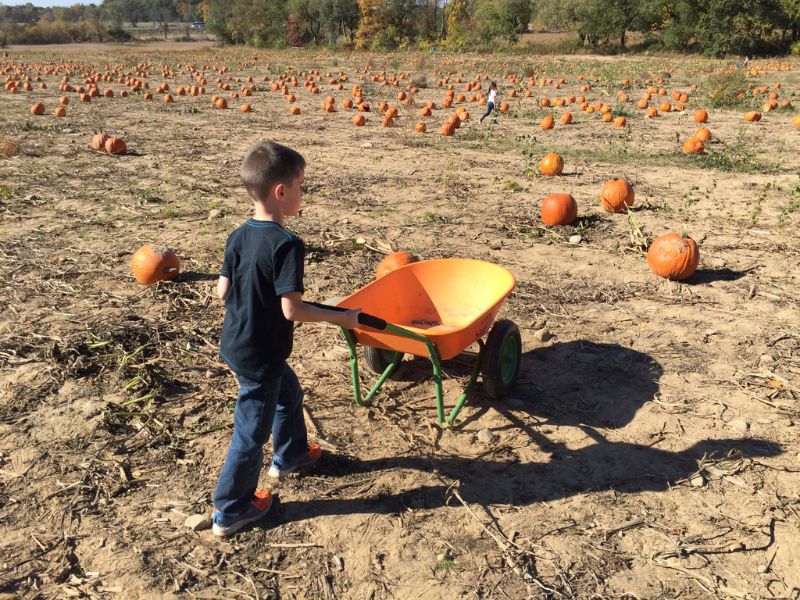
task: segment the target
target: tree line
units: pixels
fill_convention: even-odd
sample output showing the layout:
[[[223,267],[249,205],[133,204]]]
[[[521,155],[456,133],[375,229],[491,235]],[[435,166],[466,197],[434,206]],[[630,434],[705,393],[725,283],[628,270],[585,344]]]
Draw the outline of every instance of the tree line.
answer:
[[[560,51],[567,52],[581,49],[623,51],[631,50],[630,33],[638,33],[636,45],[641,48],[702,52],[710,56],[771,54],[792,51],[800,54],[800,0],[495,0],[104,0],[98,5],[77,5],[67,8],[37,8],[30,4],[19,6],[0,6],[0,42],[41,42],[34,33],[70,38],[50,41],[81,41],[88,39],[118,38],[124,23],[159,22],[165,34],[168,22],[205,20],[207,30],[225,43],[269,47],[323,45],[355,47],[364,49],[431,48],[492,50],[518,44],[519,34],[528,30],[531,21],[548,30],[575,32],[575,37],[561,45]]]

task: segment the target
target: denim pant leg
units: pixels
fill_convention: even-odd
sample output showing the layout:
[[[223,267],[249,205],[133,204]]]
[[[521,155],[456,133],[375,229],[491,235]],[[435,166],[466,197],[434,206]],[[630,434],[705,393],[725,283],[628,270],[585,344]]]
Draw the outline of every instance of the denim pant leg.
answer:
[[[488,103],[487,106],[486,112],[480,117],[479,122],[481,122],[494,111],[494,103]]]
[[[232,437],[213,497],[214,507],[226,517],[235,517],[243,513],[248,507],[256,490],[261,469],[263,465],[263,445],[267,442],[275,415],[276,404],[282,384],[280,376],[263,383],[254,381],[242,376],[237,376],[240,386],[234,416],[234,427]]]
[[[293,370],[285,363],[281,375],[281,382],[272,429],[273,450],[276,456],[291,461],[307,451],[308,440],[303,411],[303,392],[297,377]]]

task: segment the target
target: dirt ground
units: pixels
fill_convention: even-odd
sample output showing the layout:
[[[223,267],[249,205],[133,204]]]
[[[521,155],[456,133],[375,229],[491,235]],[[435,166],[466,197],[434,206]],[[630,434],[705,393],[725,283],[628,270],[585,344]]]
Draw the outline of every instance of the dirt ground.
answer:
[[[743,123],[740,110],[710,110],[709,127],[715,136],[705,156],[683,156],[679,144],[697,128],[691,115],[704,101],[704,82],[728,64],[691,58],[588,59],[459,55],[375,55],[210,49],[181,44],[180,49],[82,46],[13,50],[3,69],[61,64],[61,73],[41,76],[48,89],[0,94],[0,135],[17,143],[17,153],[0,161],[0,598],[421,598],[800,598],[800,384],[800,244],[800,131],[791,127],[793,108],[766,113],[759,123]],[[423,258],[469,257],[504,265],[518,280],[500,315],[518,324],[524,345],[520,376],[509,398],[492,402],[479,387],[451,430],[437,427],[430,361],[408,357],[371,408],[354,407],[345,343],[331,325],[297,327],[291,364],[305,386],[310,432],[327,450],[317,468],[271,486],[279,501],[265,520],[226,541],[185,526],[187,516],[211,513],[210,498],[230,436],[236,384],[216,355],[224,308],[213,291],[226,238],[252,210],[238,177],[241,158],[252,142],[267,138],[294,146],[307,158],[304,212],[289,224],[307,242],[307,299],[345,296],[373,280],[376,263],[391,249],[411,250]],[[657,76],[669,91],[700,85],[684,111],[648,120],[631,104],[615,106],[630,122],[620,130],[572,106],[575,122],[542,132],[537,97],[577,95],[588,80],[587,100],[614,100],[622,79],[631,79],[633,99]],[[207,74],[205,96],[176,96],[174,104],[118,96],[123,84],[100,83],[118,94],[83,104],[71,92],[66,119],[53,117],[64,71],[77,86],[92,69],[136,73],[144,62],[154,89],[168,64],[170,88],[192,84],[188,63]],[[478,125],[481,107],[467,101],[470,118],[451,138],[437,132],[452,108],[420,120],[418,107],[446,95],[435,83],[449,72],[457,93],[483,72],[496,79],[512,110]],[[684,284],[660,279],[648,270],[644,249],[647,241],[669,230],[689,234],[700,245],[700,270]],[[146,241],[167,244],[182,258],[180,279],[146,288],[132,280],[130,254]],[[213,109],[208,98],[223,66],[223,78],[254,76],[253,113]],[[542,227],[538,208],[545,195],[564,191],[576,198],[580,217],[575,227]],[[599,206],[599,188],[610,177],[626,177],[635,187],[636,201],[629,214],[607,214]],[[764,62],[754,84],[783,83],[779,96],[800,103],[797,63]],[[473,356],[466,354],[446,364],[445,397],[450,406],[466,383]],[[384,69],[389,76],[404,71],[420,86],[411,107],[396,102],[397,88],[370,81]],[[354,127],[341,103],[357,82],[372,107],[364,127]],[[131,153],[122,157],[93,152],[88,141],[98,129],[124,137]],[[291,69],[298,77],[296,117],[268,81]],[[540,177],[535,169],[542,155],[558,150],[567,163],[561,177]],[[382,99],[401,109],[394,127],[383,128],[377,106]],[[320,69],[319,96],[305,90],[300,72]],[[327,72],[349,75],[341,92],[328,83]],[[319,104],[328,94],[336,97],[336,113],[323,113]],[[529,86],[530,74],[566,83]],[[514,87],[533,90],[532,98],[505,96]],[[32,102],[45,102],[45,116],[31,116]],[[414,132],[418,120],[427,121],[429,133]],[[362,379],[375,380],[362,363]]]

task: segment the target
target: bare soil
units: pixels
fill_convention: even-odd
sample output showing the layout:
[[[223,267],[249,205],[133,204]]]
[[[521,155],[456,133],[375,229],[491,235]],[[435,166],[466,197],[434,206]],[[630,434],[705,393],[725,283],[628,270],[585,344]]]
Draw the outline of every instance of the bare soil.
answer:
[[[48,89],[0,94],[0,134],[17,142],[18,154],[0,158],[0,595],[10,598],[768,598],[800,595],[800,404],[799,133],[791,127],[793,109],[771,111],[760,122],[744,124],[741,109],[709,111],[714,140],[699,158],[681,154],[681,142],[694,131],[693,110],[703,104],[705,78],[729,65],[692,58],[587,59],[453,55],[373,55],[225,50],[179,44],[167,47],[82,46],[14,49],[4,67],[36,76],[35,65],[60,63],[77,86],[92,69],[135,73],[147,61],[151,88],[162,82],[162,62],[174,70],[170,88],[194,83],[185,66],[193,63],[209,80],[205,96],[176,96],[174,104],[118,96],[123,84],[100,83],[118,94],[83,104],[71,92],[66,118],[54,118],[62,73],[41,76]],[[468,257],[499,263],[513,272],[518,284],[500,314],[520,326],[523,344],[521,375],[509,398],[493,402],[479,387],[451,430],[437,427],[429,360],[408,357],[371,408],[354,407],[345,342],[332,326],[298,326],[292,364],[305,388],[311,435],[328,450],[316,468],[272,486],[279,501],[264,521],[225,541],[184,527],[188,515],[211,513],[210,498],[230,436],[237,384],[216,355],[224,308],[215,298],[214,287],[226,238],[252,211],[237,174],[245,149],[264,137],[296,147],[307,159],[304,212],[289,224],[307,242],[307,299],[345,296],[373,280],[376,263],[391,249],[411,250],[423,258]],[[615,107],[628,115],[629,127],[618,130],[571,105],[576,123],[542,132],[537,125],[545,113],[536,98],[576,95],[613,104],[621,79],[631,79],[635,100],[650,78],[664,77],[668,91],[701,85],[685,110],[649,120],[631,104]],[[482,107],[466,102],[471,118],[450,138],[437,133],[451,108],[420,120],[418,107],[445,97],[436,81],[449,71],[458,94],[479,73],[496,79],[512,110],[478,125]],[[700,244],[700,269],[684,284],[660,279],[647,269],[646,241],[671,230],[688,234]],[[182,258],[179,280],[141,288],[130,275],[129,258],[145,242],[167,244]],[[221,67],[223,79],[254,76],[253,112],[213,109],[209,100]],[[542,227],[538,209],[544,195],[571,192],[580,207],[575,227]],[[607,214],[599,207],[598,189],[610,177],[626,177],[636,188],[636,201],[629,214]],[[779,97],[798,102],[797,63],[764,62],[754,84],[782,83]],[[396,101],[398,88],[358,78],[384,70],[423,83],[409,108]],[[446,365],[445,400],[451,406],[468,379],[475,348]],[[98,129],[124,137],[131,152],[121,157],[93,152],[88,141]],[[267,81],[290,69],[298,76],[298,117]],[[373,109],[360,129],[340,104],[359,83]],[[535,166],[548,151],[560,151],[567,165],[561,178],[540,177]],[[382,99],[401,108],[394,127],[383,128],[377,107]],[[305,91],[300,73],[317,67],[320,95]],[[336,97],[336,113],[324,113],[319,105],[328,94]],[[530,73],[566,84],[527,85]],[[350,77],[339,92],[324,73]],[[505,96],[514,87],[534,90],[531,98]],[[45,102],[45,116],[31,116],[32,102]],[[428,122],[428,134],[413,131],[418,120]]]

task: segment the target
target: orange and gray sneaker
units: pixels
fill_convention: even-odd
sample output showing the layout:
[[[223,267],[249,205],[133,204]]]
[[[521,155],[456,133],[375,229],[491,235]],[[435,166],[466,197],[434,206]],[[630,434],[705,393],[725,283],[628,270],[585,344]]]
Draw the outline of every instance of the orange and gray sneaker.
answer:
[[[307,452],[302,455],[293,461],[289,461],[277,455],[273,457],[271,466],[268,471],[268,476],[274,478],[280,478],[296,471],[301,468],[311,465],[318,461],[322,452],[321,447],[317,444],[309,443],[307,447]]]
[[[273,499],[272,493],[265,489],[260,489],[255,492],[252,502],[246,511],[237,517],[233,518],[225,518],[220,511],[214,511],[212,530],[213,534],[219,536],[228,536],[238,531],[247,524],[258,520],[264,517],[271,507]]]

